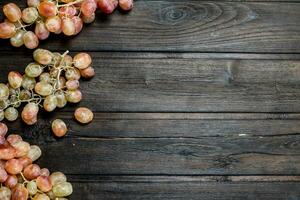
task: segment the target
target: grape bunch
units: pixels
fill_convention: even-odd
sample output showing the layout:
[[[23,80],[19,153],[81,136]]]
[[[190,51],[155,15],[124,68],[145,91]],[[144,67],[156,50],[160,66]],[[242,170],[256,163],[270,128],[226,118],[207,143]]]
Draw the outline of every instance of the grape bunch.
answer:
[[[35,200],[66,200],[66,197],[72,195],[73,189],[71,183],[67,182],[66,176],[61,172],[55,172],[50,174],[49,170],[46,168],[42,168],[38,165],[33,163],[40,157],[42,153],[40,148],[35,145],[31,145],[27,142],[24,141],[20,135],[12,134],[5,137],[8,131],[7,127],[4,123],[0,123],[0,200],[29,200],[27,199]]]
[[[39,111],[39,107],[43,107],[46,111],[51,112],[58,108],[65,107],[68,102],[72,103],[76,103],[80,102],[82,98],[82,94],[79,88],[79,79],[82,77],[86,79],[92,78],[95,74],[95,70],[92,66],[92,59],[90,55],[86,53],[78,53],[72,58],[68,53],[68,51],[63,54],[42,49],[36,49],[33,53],[33,57],[35,61],[27,65],[25,69],[25,74],[23,75],[16,71],[9,72],[8,77],[8,84],[0,83],[0,122],[4,119],[11,121],[15,121],[19,116],[18,108],[24,103],[26,104],[23,108],[21,115],[22,120],[29,125],[34,125],[37,121],[37,116]],[[75,113],[75,119],[82,123],[89,123],[93,118],[92,112],[86,108],[78,108],[82,111]],[[63,136],[66,132],[66,125],[56,121],[52,123],[52,129],[55,135],[59,137]]]
[[[133,0],[27,0],[28,7],[22,10],[14,3],[9,3],[3,6],[3,12],[6,18],[4,22],[0,23],[0,39],[10,39],[11,46],[18,47],[24,45],[29,49],[33,49],[37,48],[39,44],[39,40],[44,40],[48,38],[51,33],[58,34],[62,33],[67,36],[77,35],[82,29],[84,23],[92,23],[95,19],[95,14],[97,7],[104,13],[109,14],[113,12],[118,6],[127,12],[133,8]],[[34,29],[29,31],[25,28],[35,25]]]

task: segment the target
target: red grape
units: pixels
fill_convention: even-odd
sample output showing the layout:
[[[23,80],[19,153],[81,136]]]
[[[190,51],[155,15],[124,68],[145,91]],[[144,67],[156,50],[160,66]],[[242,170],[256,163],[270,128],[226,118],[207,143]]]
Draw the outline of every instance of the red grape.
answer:
[[[40,3],[38,7],[38,10],[41,16],[42,15],[44,17],[53,17],[57,15],[57,8],[54,2],[48,1],[44,1]]]

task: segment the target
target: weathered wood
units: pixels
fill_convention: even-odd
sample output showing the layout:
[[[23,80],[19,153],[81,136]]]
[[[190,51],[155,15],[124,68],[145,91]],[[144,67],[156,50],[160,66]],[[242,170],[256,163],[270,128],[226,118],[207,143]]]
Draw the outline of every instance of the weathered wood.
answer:
[[[72,177],[75,190],[74,191],[73,199],[81,199],[90,200],[95,199],[99,200],[106,199],[120,199],[124,200],[141,199],[182,199],[197,200],[201,199],[212,200],[222,200],[226,199],[235,200],[261,200],[272,199],[277,200],[298,199],[300,192],[299,190],[300,184],[299,182],[293,182],[294,179],[299,180],[297,177],[283,177],[288,182],[282,182],[282,177],[278,177],[272,178],[274,182],[264,182],[265,177],[250,177],[246,178],[242,177],[202,177],[181,176],[177,177],[145,176],[130,176],[122,177],[118,176],[110,177],[98,177],[93,176],[89,177],[78,177],[80,178]],[[245,181],[232,181],[232,179],[237,179],[239,178],[243,179]],[[255,180],[259,182],[252,182],[251,179]]]
[[[97,15],[97,20],[74,39],[58,36],[53,36],[48,40],[42,43],[42,47],[56,50],[61,49],[97,51],[153,51],[186,52],[269,52],[286,53],[300,52],[299,20],[300,16],[300,4],[294,3],[268,2],[270,3],[254,2],[201,1],[192,0],[178,1],[177,0],[159,1],[140,0],[135,2],[135,9],[131,12],[125,15],[117,11],[113,15],[108,17]],[[7,41],[0,41],[1,50],[12,50]],[[21,48],[16,51],[22,51],[25,49]],[[9,1],[5,0],[3,4]]]

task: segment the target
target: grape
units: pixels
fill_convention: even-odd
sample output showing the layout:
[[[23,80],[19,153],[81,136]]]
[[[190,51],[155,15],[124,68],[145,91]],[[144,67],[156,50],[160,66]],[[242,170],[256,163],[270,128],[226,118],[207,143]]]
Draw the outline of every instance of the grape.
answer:
[[[22,172],[23,168],[23,167],[19,160],[17,159],[12,159],[8,160],[5,164],[5,169],[8,173],[12,175],[16,175]]]
[[[8,81],[10,86],[15,89],[20,88],[22,84],[22,79],[23,81],[22,75],[18,72],[14,71],[10,71],[12,72],[9,72],[8,77]]]
[[[78,69],[74,68],[68,68],[65,72],[65,76],[67,80],[79,80],[81,76],[80,73],[80,71]]]
[[[97,10],[97,5],[94,0],[84,0],[81,4],[81,8],[80,8],[83,15],[86,16],[91,16],[94,12],[95,14],[96,8]]]
[[[22,119],[25,123],[29,125],[34,125],[32,124],[36,123],[37,119],[37,114],[39,110],[39,108],[37,104],[33,103],[28,103],[23,109],[22,113],[21,114]]]
[[[61,182],[66,182],[67,180],[66,176],[61,172],[53,172],[50,176],[50,180],[53,186],[54,186]]]
[[[58,199],[55,195],[52,190],[48,192],[47,193],[47,194],[51,200],[57,200]]]
[[[40,0],[27,0],[27,5],[30,7],[36,7],[40,4]]]
[[[48,72],[43,72],[39,77],[39,81],[42,82],[50,83],[51,80],[50,75]]]
[[[80,70],[80,73],[82,77],[88,79],[94,77],[95,73],[95,71],[93,67],[90,66],[82,70]]]
[[[34,196],[33,200],[50,200],[50,198],[45,194],[38,194]]]
[[[29,182],[28,182],[26,186],[26,190],[27,189],[29,194],[31,195],[35,195],[38,191],[36,182],[33,180]]]
[[[25,73],[28,77],[32,77],[33,78],[37,77],[43,72],[43,68],[37,63],[30,63],[25,69]]]
[[[84,16],[83,14],[82,18],[83,22],[87,24],[89,24],[93,22],[94,22],[96,15],[95,17],[95,13],[94,13],[90,16]]]
[[[43,40],[47,39],[49,37],[50,33],[47,28],[44,22],[40,21],[39,20],[36,24],[35,29],[35,33],[38,38],[38,39]]]
[[[19,96],[20,100],[29,100],[31,97],[31,92],[28,90],[21,90]]]
[[[0,199],[3,200],[10,200],[11,198],[11,190],[9,188],[5,187],[0,187]]]
[[[19,158],[27,155],[30,149],[30,144],[24,141],[20,141],[14,144],[10,144],[15,148],[16,151],[16,153],[15,157]]]
[[[24,156],[20,158],[19,159],[19,160],[21,163],[23,167],[24,168],[31,164],[32,164],[32,160],[28,157],[26,156],[28,155]]]
[[[50,175],[50,171],[46,168],[42,168],[44,169],[41,169],[41,174],[39,175],[45,176],[49,176]]]
[[[0,121],[4,120],[4,111],[2,110],[0,110]]]
[[[69,55],[65,55],[63,59],[63,61],[62,65],[65,66],[71,67],[73,64],[73,58]]]
[[[12,22],[16,22],[21,19],[21,14],[22,16],[20,8],[15,4],[13,3],[9,3],[3,6],[3,12],[5,16],[6,16],[8,20]]]
[[[16,134],[12,134],[7,137],[7,142],[11,145],[13,145],[21,141],[23,141],[22,137],[19,135]]]
[[[6,140],[5,141],[5,137],[0,135],[0,145],[1,145],[5,144]]]
[[[78,90],[67,90],[66,94],[66,98],[68,102],[73,103],[77,103],[81,101],[82,97],[82,95],[81,91],[77,89]]]
[[[1,83],[0,84],[0,100],[5,100],[9,98],[9,89],[5,84]]]
[[[57,105],[57,99],[55,95],[50,95],[46,97],[43,104],[45,110],[49,112],[52,112],[54,109],[55,111],[55,109]]]
[[[37,176],[36,182],[38,187],[41,191],[46,192],[50,191],[52,189],[52,185],[49,177],[47,176],[39,176],[38,178]]]
[[[34,7],[27,7],[29,8],[25,8],[22,12],[22,20],[26,23],[30,24],[36,21],[39,15],[39,14],[36,8]]]
[[[57,91],[55,94],[55,95],[57,99],[57,107],[61,108],[65,106],[67,104],[67,100],[63,91]]]
[[[69,80],[66,82],[66,86],[68,90],[75,90],[79,88],[79,81],[77,80]]]
[[[30,77],[26,75],[23,75],[22,86],[23,88],[27,90],[31,90],[34,89],[36,82],[35,78]]]
[[[52,62],[53,56],[53,55],[50,51],[43,49],[36,49],[33,54],[33,56],[34,60],[40,64],[44,65],[48,65]]]
[[[74,59],[73,57],[74,66],[79,69],[84,69],[90,66],[92,62],[92,60],[89,54],[85,53],[80,53],[76,55],[75,55]]]
[[[10,38],[14,36],[16,32],[16,28],[14,24],[10,22],[5,21],[5,22],[0,23],[0,38],[2,39],[6,39]]]
[[[68,182],[60,182],[55,185],[54,184],[53,190],[54,194],[58,197],[65,197],[71,195],[73,191],[72,185]]]
[[[76,6],[71,5],[69,6],[65,6],[60,8],[59,11],[59,17],[63,18],[64,17],[72,17],[76,15],[77,11],[75,7]]]
[[[41,16],[42,15],[44,17],[52,17],[57,15],[57,8],[54,2],[48,1],[45,1],[41,2],[38,6],[38,10]]]
[[[14,107],[10,107],[6,109],[4,113],[5,118],[9,121],[15,121],[18,117],[18,112]]]
[[[53,132],[55,136],[59,137],[63,137],[67,132],[67,127],[65,123],[61,119],[57,119],[53,121],[52,124],[52,132]]]
[[[35,92],[42,96],[46,96],[50,95],[53,91],[53,88],[51,84],[43,82],[38,82],[35,86]]]
[[[35,179],[40,176],[41,172],[41,171],[40,167],[36,164],[32,164],[28,166],[24,169],[23,173],[24,175],[24,176],[27,180],[31,180]]]
[[[107,13],[105,14],[109,14],[111,13],[115,10],[118,5],[118,0],[98,0],[98,6],[102,12]]]
[[[65,35],[70,36],[75,34],[76,30],[75,25],[72,19],[68,18],[64,18],[62,21],[62,31]]]
[[[17,177],[14,175],[8,175],[8,176],[5,182],[5,186],[9,188],[13,188],[17,185],[18,181]],[[0,170],[1,172],[1,168]]]
[[[120,6],[122,10],[127,11],[131,10],[133,7],[133,0],[119,0],[119,6]]]
[[[0,167],[0,183],[4,183],[7,179],[8,177],[8,175],[4,168]]]
[[[27,200],[29,195],[27,190],[24,185],[20,184],[16,184],[18,185],[13,189],[12,193],[12,197],[11,200]]]
[[[41,150],[38,146],[34,145],[31,145],[30,148],[29,153],[28,151],[27,157],[29,157],[33,162],[37,160],[41,155],[42,154]]]
[[[14,158],[15,156],[15,149],[8,144],[6,143],[1,145],[0,146],[0,160],[9,160]]]
[[[83,27],[83,22],[81,18],[77,16],[73,16],[75,17],[72,17],[72,21],[74,22],[75,26],[75,31],[74,35],[76,35],[81,32],[81,31]]]
[[[76,120],[79,121],[79,122],[84,124],[89,123],[92,121],[94,116],[92,111],[90,109],[83,107],[81,107],[76,109],[74,115]]]
[[[23,41],[25,45],[28,49],[34,49],[39,45],[39,41],[36,35],[31,31],[27,31],[24,35],[23,37]]]
[[[12,46],[16,47],[20,47],[24,44],[23,39],[25,33],[27,33],[23,30],[18,30],[14,36],[10,38],[10,42]]]
[[[51,17],[47,18],[47,19],[45,23],[47,30],[54,33],[59,31],[61,30],[62,22],[61,18],[57,16],[55,16]]]
[[[0,136],[5,136],[7,134],[8,130],[8,128],[6,124],[0,122]]]

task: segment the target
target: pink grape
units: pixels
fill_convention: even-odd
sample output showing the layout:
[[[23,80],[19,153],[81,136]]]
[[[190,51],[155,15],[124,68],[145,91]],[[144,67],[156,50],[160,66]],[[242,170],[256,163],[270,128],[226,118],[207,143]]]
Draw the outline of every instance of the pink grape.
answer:
[[[14,175],[8,175],[8,176],[5,182],[5,186],[9,188],[14,188],[18,183],[18,178]],[[1,168],[0,170],[1,172]]]
[[[16,153],[15,149],[13,147],[6,143],[5,143],[1,145],[0,146],[0,160],[9,160],[14,158]]]
[[[37,122],[37,114],[39,110],[39,108],[37,104],[33,103],[28,103],[23,109],[22,113],[21,114],[22,119],[26,124],[31,125],[32,125]]]
[[[85,124],[90,123],[93,119],[94,116],[92,111],[90,109],[83,107],[81,107],[76,109],[74,115],[76,120],[81,123]]]
[[[80,53],[76,55],[75,55],[73,59],[74,65],[76,68],[80,69],[84,69],[90,66],[92,62],[92,60],[89,54],[85,53]]]
[[[5,169],[1,167],[0,168],[0,183],[3,183],[7,180],[8,176],[8,175]]]
[[[118,5],[118,0],[98,0],[98,6],[102,12],[107,13],[105,14],[109,14],[111,13],[115,10]]]
[[[23,173],[25,177],[27,180],[31,180],[35,179],[41,175],[41,171],[40,167],[36,164],[32,164],[28,166],[24,169]]]
[[[12,88],[16,89],[21,87],[23,78],[21,74],[20,73],[15,71],[10,71],[12,72],[9,72],[8,76],[8,80],[9,84]]]
[[[55,136],[59,137],[63,137],[67,132],[67,127],[65,123],[61,119],[57,119],[53,121],[52,124],[52,132],[53,132]]]
[[[0,136],[5,136],[7,134],[8,130],[8,128],[6,124],[0,122]]]
[[[47,176],[39,176],[38,178],[37,176],[36,182],[39,189],[44,192],[48,192],[52,189],[52,185],[49,177]]]
[[[95,71],[93,67],[89,66],[89,67],[82,70],[80,70],[80,73],[83,78],[89,79],[95,76]]]
[[[39,175],[44,176],[49,176],[50,175],[50,171],[46,168],[42,168],[41,170],[41,174]]]
[[[3,22],[1,23],[0,24],[0,38],[2,39],[6,39],[10,38],[14,36],[16,32],[16,28],[14,24],[10,22]]]
[[[77,11],[75,7],[76,6],[70,5],[72,6],[65,6],[60,8],[59,11],[59,17],[63,18],[64,17],[72,17],[76,15]]]
[[[41,2],[38,6],[38,10],[41,16],[42,15],[44,17],[49,18],[47,17],[52,17],[57,15],[57,8],[54,2],[48,1],[45,1]]]
[[[70,36],[75,34],[76,30],[75,24],[74,23],[72,19],[68,18],[64,18],[62,21],[62,31],[65,35]]]
[[[60,17],[56,16],[51,17],[47,18],[46,22],[45,23],[47,30],[54,33],[60,31],[62,25],[62,21]]]
[[[19,160],[21,163],[23,167],[24,168],[31,164],[32,164],[32,160],[28,157],[26,156],[28,155],[24,156],[20,158],[19,159]],[[28,151],[27,155],[29,153]]]
[[[79,81],[77,80],[69,80],[66,82],[66,86],[68,90],[75,90],[79,88]]]
[[[35,33],[31,31],[27,31],[24,35],[23,37],[23,41],[25,45],[28,49],[36,49],[34,48],[38,47],[39,43],[38,37],[34,34]]]
[[[131,10],[133,7],[133,0],[119,0],[119,6],[120,6],[122,10],[127,11]]]
[[[20,135],[14,134],[10,134],[7,138],[7,142],[11,145],[13,145],[21,141],[23,141],[22,137]]]
[[[12,159],[8,160],[5,164],[5,169],[8,173],[12,175],[16,175],[22,172],[23,168],[23,167],[19,160],[17,159]]]
[[[21,19],[21,15],[22,16],[21,10],[16,4],[12,3],[9,3],[3,6],[3,12],[5,16],[6,16],[8,20],[12,22],[16,22]]]
[[[96,8],[97,10],[97,5],[94,0],[84,0],[81,4],[81,10],[82,14],[86,16],[91,16],[94,12],[95,14]]]
[[[77,16],[73,16],[72,19],[72,20],[75,25],[75,31],[74,35],[76,35],[81,32],[81,31],[83,27],[83,22],[81,18]]]
[[[39,40],[44,40],[48,38],[50,34],[50,33],[47,28],[44,22],[37,22],[35,28],[35,33]]]
[[[96,18],[95,13],[94,13],[90,16],[84,16],[83,14],[82,19],[85,24],[89,24],[95,21],[95,16]]]
[[[29,196],[28,191],[25,187],[25,186],[21,184],[16,184],[18,185],[14,188],[13,188],[12,192],[12,196],[11,200],[27,200]]]

